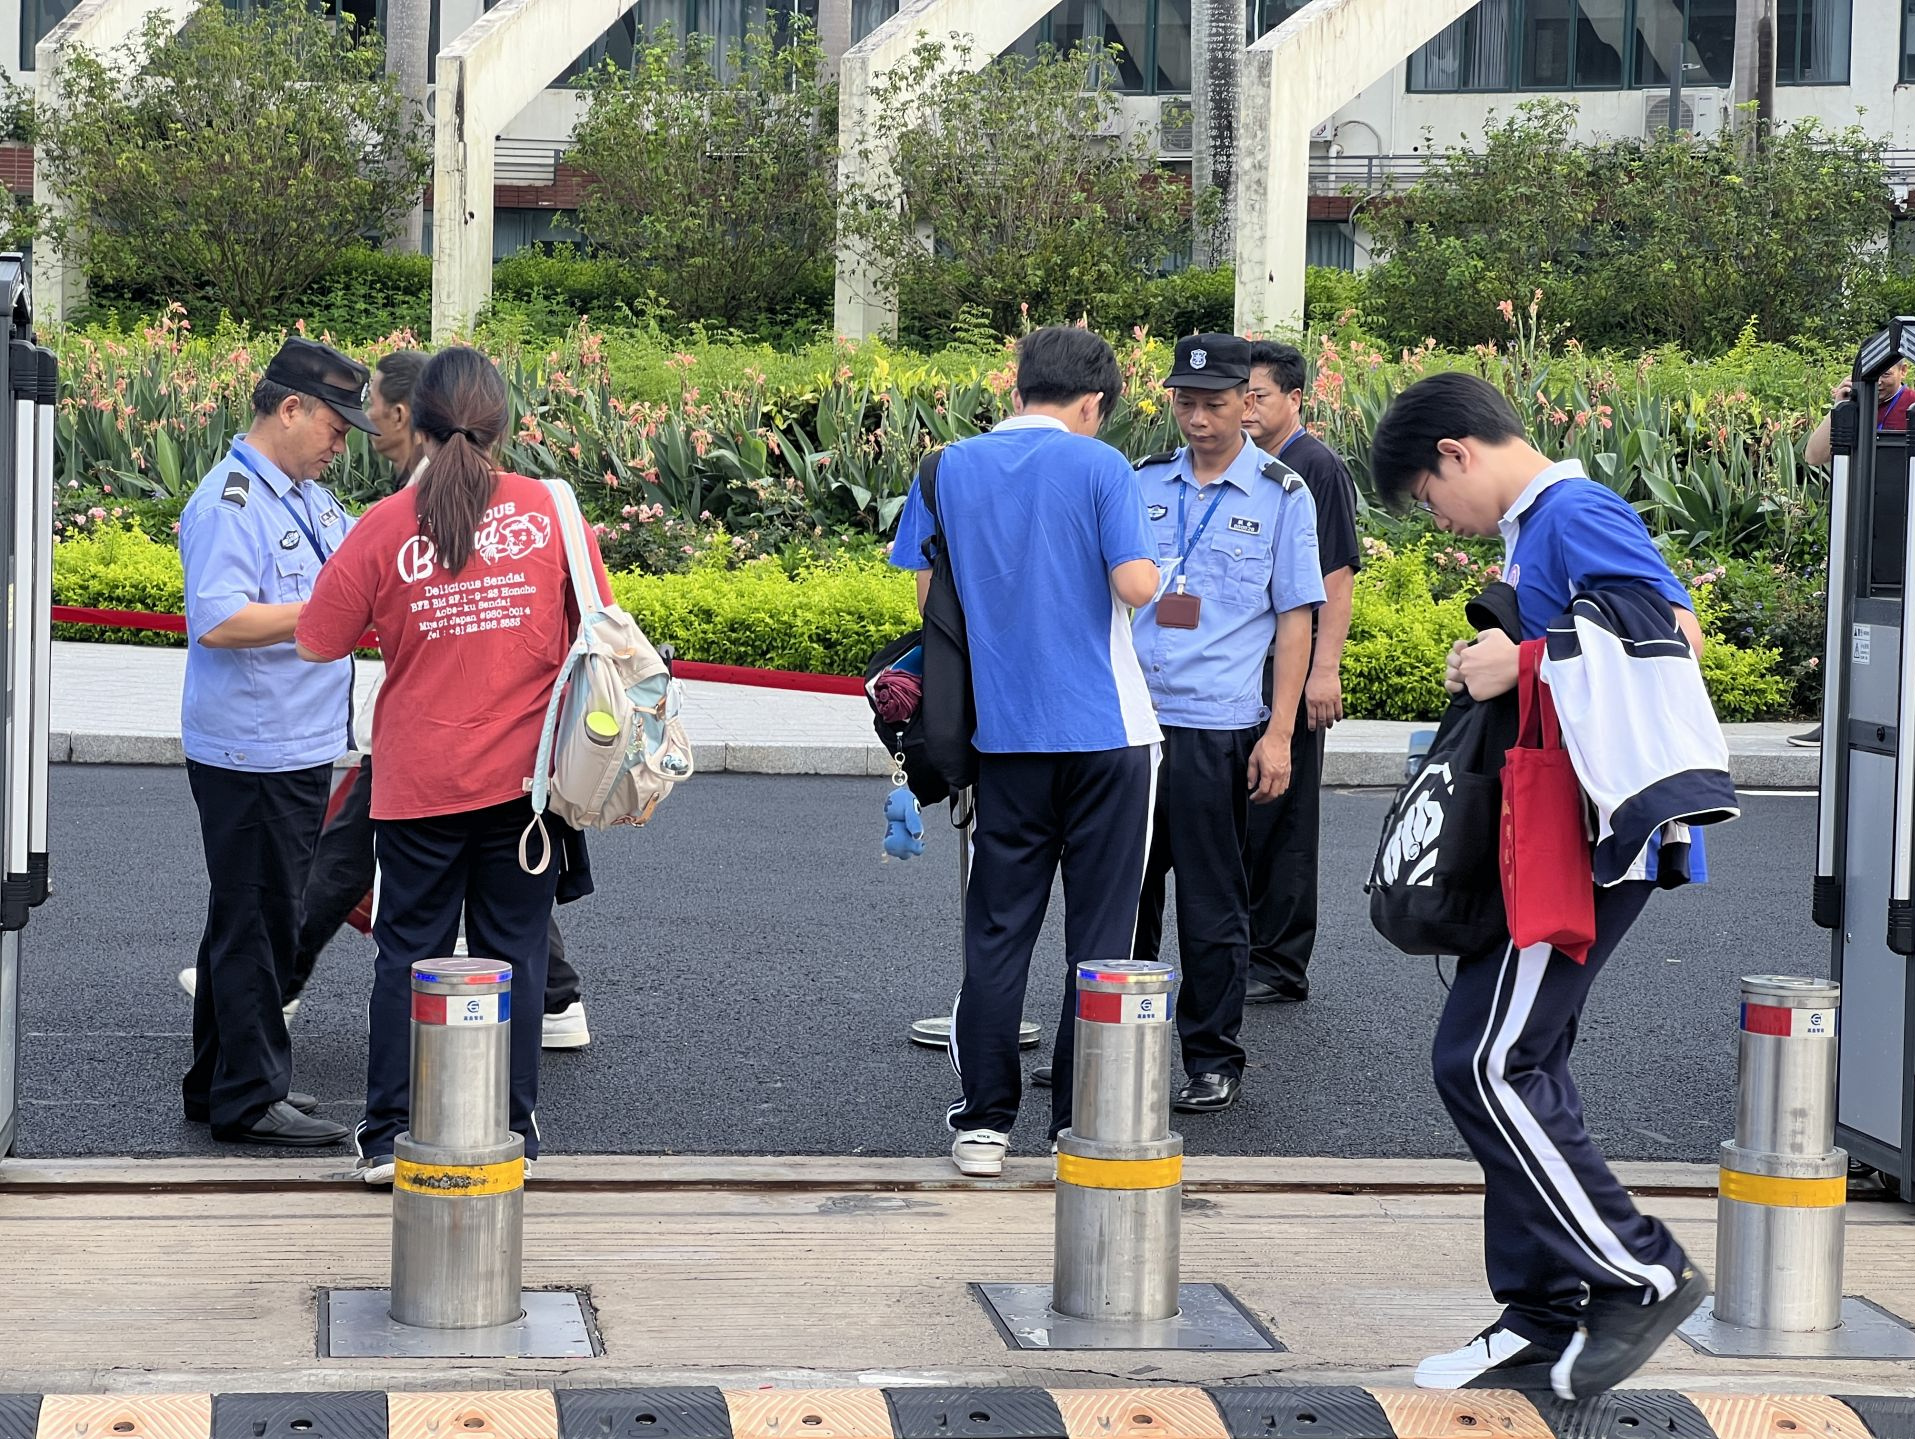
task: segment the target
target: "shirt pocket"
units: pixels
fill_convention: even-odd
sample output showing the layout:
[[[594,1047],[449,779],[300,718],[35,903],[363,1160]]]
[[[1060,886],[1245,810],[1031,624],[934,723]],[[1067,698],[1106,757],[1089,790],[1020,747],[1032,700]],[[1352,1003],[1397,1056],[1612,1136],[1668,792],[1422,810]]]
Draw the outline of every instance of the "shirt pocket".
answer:
[[[318,569],[317,559],[302,547],[297,551],[278,551],[275,557],[275,602],[286,603],[303,601],[310,598]]]
[[[1272,539],[1266,534],[1251,535],[1227,530],[1209,537],[1206,545],[1202,546],[1206,586],[1201,592],[1208,596],[1214,595],[1221,603],[1239,607],[1264,608],[1268,606],[1272,575]]]

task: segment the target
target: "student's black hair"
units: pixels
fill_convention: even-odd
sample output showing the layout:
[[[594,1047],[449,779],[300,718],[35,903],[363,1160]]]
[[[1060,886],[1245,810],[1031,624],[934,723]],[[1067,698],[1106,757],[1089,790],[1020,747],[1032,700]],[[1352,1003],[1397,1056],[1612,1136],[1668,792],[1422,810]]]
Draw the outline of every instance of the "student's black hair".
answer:
[[[1525,434],[1521,421],[1505,396],[1482,378],[1459,372],[1446,372],[1420,380],[1399,394],[1378,424],[1371,445],[1371,475],[1378,494],[1385,503],[1401,504],[1419,477],[1436,472],[1439,462],[1439,441],[1474,439],[1493,444],[1523,439]]]
[[[1038,329],[1025,336],[1018,346],[1016,388],[1026,404],[1067,405],[1091,393],[1100,396],[1100,415],[1108,420],[1122,394],[1123,380],[1113,349],[1100,335],[1074,326],[1053,326]]]
[[[1252,371],[1261,368],[1269,370],[1280,389],[1287,394],[1305,389],[1306,371],[1303,356],[1295,346],[1267,340],[1252,341],[1250,357]]]

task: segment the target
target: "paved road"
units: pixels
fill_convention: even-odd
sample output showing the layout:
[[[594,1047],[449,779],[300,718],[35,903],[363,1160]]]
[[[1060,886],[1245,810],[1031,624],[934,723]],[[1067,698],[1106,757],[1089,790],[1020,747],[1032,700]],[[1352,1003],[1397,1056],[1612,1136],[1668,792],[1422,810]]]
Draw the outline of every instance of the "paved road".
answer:
[[[923,860],[880,865],[882,781],[712,775],[676,794],[650,831],[606,837],[593,850],[601,894],[560,912],[585,980],[596,1043],[586,1051],[546,1056],[541,1120],[552,1152],[907,1154],[941,1151],[953,1080],[943,1055],[904,1042],[909,1020],[948,1007],[956,962],[955,847],[946,830]],[[222,1149],[177,1116],[177,1080],[189,1056],[189,1007],[173,976],[193,955],[202,918],[204,870],[182,770],[61,766],[53,779],[56,894],[27,931],[23,1154],[201,1154]],[[1595,1131],[1616,1157],[1706,1161],[1732,1121],[1734,979],[1750,971],[1825,972],[1826,944],[1807,916],[1815,811],[1802,797],[1751,798],[1744,819],[1712,840],[1718,882],[1699,892],[1660,897],[1604,978],[1582,1033],[1582,1090]],[[1462,1152],[1431,1091],[1425,1053],[1444,991],[1431,961],[1403,958],[1373,936],[1360,890],[1387,797],[1361,792],[1326,795],[1325,918],[1311,1003],[1252,1012],[1246,1034],[1253,1061],[1246,1098],[1232,1113],[1180,1123],[1194,1152],[1427,1157]],[[364,1066],[363,1008],[372,945],[348,930],[329,952],[294,1028],[299,1082],[342,1122],[356,1119]],[[1028,1013],[1048,1018],[1060,1003],[1061,929],[1054,922],[1040,944]],[[1042,1130],[1028,1122],[1017,1137],[1034,1149]]]

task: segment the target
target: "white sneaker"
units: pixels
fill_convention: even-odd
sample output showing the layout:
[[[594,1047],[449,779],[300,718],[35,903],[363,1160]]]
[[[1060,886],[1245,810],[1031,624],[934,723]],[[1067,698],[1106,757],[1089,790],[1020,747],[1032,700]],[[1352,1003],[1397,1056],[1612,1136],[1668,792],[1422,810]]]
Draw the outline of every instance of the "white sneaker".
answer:
[[[1484,1387],[1508,1388],[1539,1387],[1547,1384],[1550,1368],[1561,1356],[1561,1351],[1537,1344],[1515,1330],[1502,1326],[1493,1326],[1456,1351],[1427,1358],[1416,1369],[1414,1382],[1418,1388],[1441,1390]]]
[[[179,971],[177,978],[179,985],[189,998],[196,998],[197,978],[197,967],[188,967]],[[289,1022],[294,1018],[299,1008],[301,1001],[296,997],[285,1005],[283,1011],[284,1018]]]
[[[544,1014],[541,1047],[546,1050],[567,1050],[587,1047],[591,1041],[585,1008],[582,1001],[575,1001],[564,1010],[556,1014]]]
[[[1005,1155],[1008,1149],[1009,1136],[987,1128],[960,1132],[953,1143],[952,1158],[960,1173],[970,1177],[996,1177],[1001,1175]]]
[[[396,1167],[394,1157],[390,1155],[371,1157],[362,1157],[355,1171],[355,1176],[369,1187],[381,1187],[393,1185]]]

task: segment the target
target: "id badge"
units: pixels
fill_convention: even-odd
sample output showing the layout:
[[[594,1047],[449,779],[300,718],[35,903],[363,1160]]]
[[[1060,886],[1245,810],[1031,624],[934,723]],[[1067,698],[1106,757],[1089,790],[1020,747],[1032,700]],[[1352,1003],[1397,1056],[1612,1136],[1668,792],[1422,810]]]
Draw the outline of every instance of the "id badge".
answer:
[[[1159,600],[1156,612],[1156,624],[1162,628],[1185,630],[1194,630],[1199,627],[1202,597],[1180,591],[1165,593]]]

